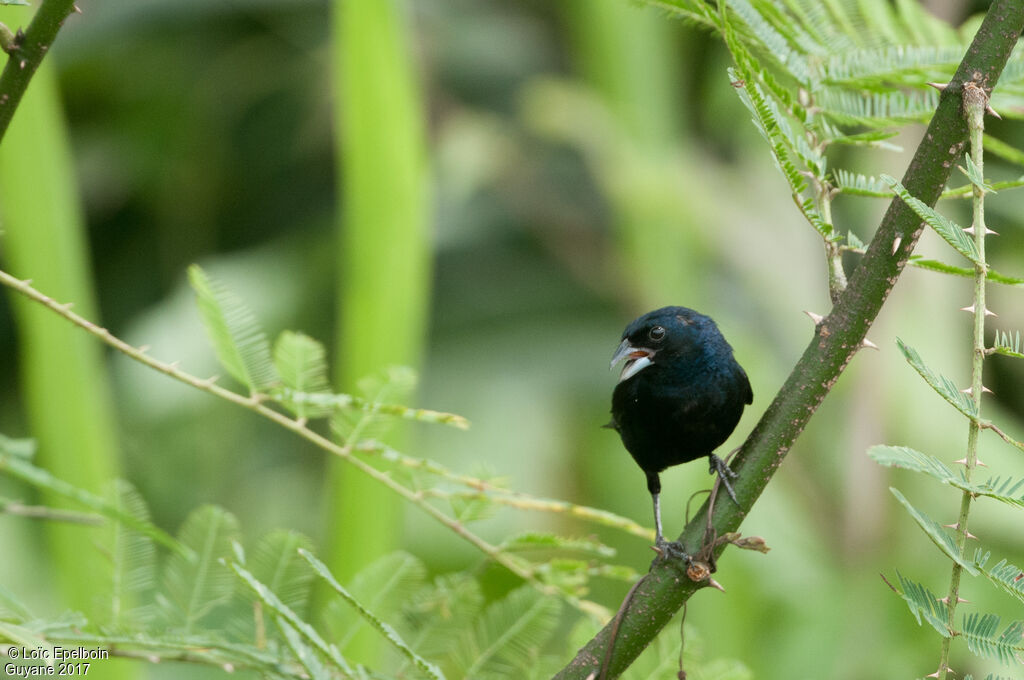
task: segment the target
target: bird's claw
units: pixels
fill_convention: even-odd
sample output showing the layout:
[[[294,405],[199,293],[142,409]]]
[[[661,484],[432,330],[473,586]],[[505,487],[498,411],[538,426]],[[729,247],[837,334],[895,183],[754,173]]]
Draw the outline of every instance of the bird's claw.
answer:
[[[693,559],[685,550],[680,542],[676,541],[667,541],[662,538],[655,543],[652,549],[659,554],[652,563],[652,568],[659,560],[670,560],[688,566],[692,563]]]
[[[730,482],[729,479],[736,479],[739,475],[730,469],[723,459],[713,454],[709,455],[709,472],[717,475],[720,482],[725,488],[729,496],[736,505],[739,506],[738,500]]]

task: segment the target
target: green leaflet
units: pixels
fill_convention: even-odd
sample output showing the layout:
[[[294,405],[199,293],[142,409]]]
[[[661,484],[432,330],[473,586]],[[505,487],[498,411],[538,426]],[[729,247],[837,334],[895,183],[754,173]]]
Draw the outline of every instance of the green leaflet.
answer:
[[[1009,478],[991,477],[984,483],[968,482],[962,470],[954,471],[936,458],[908,447],[882,446],[873,446],[868,451],[868,455],[878,463],[885,466],[907,469],[927,474],[941,482],[978,496],[986,496],[1010,505],[1024,509],[1024,479],[1016,480]],[[1023,492],[1019,495],[1014,495],[1019,491]]]
[[[984,614],[976,613],[965,614],[962,633],[971,652],[979,656],[998,659],[1003,665],[1024,664],[1024,644],[1021,639],[1024,635],[1024,621],[1012,621],[1001,634],[997,635],[1000,617],[989,613]]]
[[[227,563],[241,581],[253,591],[261,602],[265,605],[333,664],[336,670],[340,671],[345,677],[354,677],[356,674],[334,645],[327,643],[310,624],[303,620],[290,608],[280,600],[276,594],[241,565],[233,561]]]
[[[972,575],[978,575],[979,570],[972,562],[964,558],[953,539],[939,524],[916,508],[894,487],[889,487],[892,493],[908,511],[912,517],[939,548],[949,557]]]
[[[255,578],[275,593],[281,601],[299,616],[305,615],[313,577],[308,565],[298,554],[298,548],[312,548],[311,540],[298,532],[285,530],[274,530],[261,537],[254,548],[239,559]],[[268,623],[274,619],[265,612],[253,610],[251,597],[248,593],[238,590],[234,596],[233,616],[226,626],[237,638],[244,640],[256,640],[259,636],[259,628],[273,632]],[[257,624],[257,615],[264,617]]]
[[[897,338],[897,344],[908,362],[925,380],[937,393],[964,415],[974,420],[978,420],[978,412],[973,401],[963,393],[959,391],[953,382],[944,376],[936,374],[924,364],[919,354],[914,349]]]
[[[326,351],[320,342],[302,333],[291,331],[284,331],[279,336],[274,346],[274,364],[285,388],[280,394],[281,402],[299,418],[313,418],[328,415],[331,410],[330,405],[319,404],[313,399],[294,398],[295,394],[313,397],[331,393],[331,389],[327,377]]]
[[[272,360],[269,343],[252,312],[239,297],[208,277],[198,265],[191,265],[188,270],[189,280],[196,293],[201,316],[220,363],[229,374],[254,393],[264,391],[281,382]]]
[[[964,277],[973,278],[975,274],[974,268],[963,268],[939,261],[921,258],[921,256],[911,256],[909,264],[916,267],[932,271]],[[1014,286],[1024,286],[1024,278],[1017,278],[1003,275],[989,268],[986,275],[986,280],[995,283]]]
[[[991,568],[986,567],[990,555],[989,551],[982,554],[982,549],[978,548],[975,553],[974,561],[983,575],[994,585],[1020,601],[1024,604],[1024,570],[1004,559]]]
[[[307,671],[311,680],[331,680],[332,676],[326,667],[320,660],[312,648],[307,645],[298,631],[281,616],[277,616],[273,619],[284,637],[289,648],[299,662]]]
[[[110,561],[110,606],[108,623],[114,629],[130,629],[145,622],[149,617],[149,610],[140,600],[153,589],[156,579],[156,548],[152,537],[120,521],[112,521],[104,528],[103,551]],[[111,505],[118,509],[119,513],[135,518],[138,523],[148,525],[150,521],[148,509],[144,500],[132,485],[124,480],[117,479],[112,481],[106,494]]]
[[[969,154],[965,154],[965,158],[966,168],[958,166],[962,173],[965,174],[972,184],[985,193],[995,194],[996,190],[989,184],[985,182],[982,174],[980,170],[974,162]]]
[[[911,196],[901,183],[891,176],[883,174],[881,177],[914,213],[915,213],[952,247],[964,256],[976,264],[981,264],[976,244],[961,227],[936,211],[915,197]]]
[[[435,680],[444,680],[444,675],[440,668],[418,655],[398,634],[390,625],[378,618],[350,594],[332,575],[327,566],[307,551],[300,549],[300,553],[309,563],[325,582],[333,588],[335,592],[358,611],[360,615],[388,641],[394,647],[419,669]]]
[[[1022,346],[1021,335],[1019,330],[1013,335],[1003,331],[998,331],[995,339],[995,343],[992,349],[993,353],[999,354],[1015,358],[1024,358],[1024,346]]]
[[[231,573],[220,561],[230,557],[232,544],[240,535],[237,519],[225,510],[216,506],[206,505],[192,511],[179,531],[178,540],[189,550],[188,554],[173,554],[165,566],[163,577],[163,590],[158,599],[168,624],[180,628],[187,634],[192,633],[199,622],[214,609],[229,600],[234,589]]]
[[[897,570],[898,587],[889,584],[905,601],[918,624],[922,624],[922,619],[928,623],[943,637],[951,637],[948,609],[946,605],[940,602],[931,591],[920,584],[905,578]]]
[[[472,628],[461,636],[454,650],[455,663],[464,677],[485,680],[496,678],[522,677],[523,672],[533,664],[538,652],[554,630],[560,611],[560,600],[543,595],[530,586],[524,586],[507,595],[504,599],[490,605]]]

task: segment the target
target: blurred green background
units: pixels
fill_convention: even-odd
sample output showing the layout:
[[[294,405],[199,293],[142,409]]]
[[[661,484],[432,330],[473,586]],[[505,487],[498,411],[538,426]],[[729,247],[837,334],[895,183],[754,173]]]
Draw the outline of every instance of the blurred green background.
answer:
[[[605,424],[616,375],[606,368],[624,325],[640,313],[665,304],[689,305],[715,318],[750,376],[756,397],[727,446],[736,447],[751,429],[809,340],[813,325],[801,311],[829,311],[825,263],[819,237],[803,222],[725,73],[730,59],[718,39],[621,0],[419,0],[395,5],[413,96],[400,103],[421,149],[426,196],[409,196],[396,182],[383,201],[410,201],[424,231],[398,236],[364,223],[343,190],[356,172],[332,122],[336,76],[328,6],[315,0],[84,2],[82,15],[69,18],[48,61],[59,92],[89,255],[97,313],[112,332],[201,377],[219,372],[185,280],[186,265],[197,261],[252,305],[269,333],[293,327],[325,341],[343,382],[378,368],[373,348],[400,340],[422,377],[415,404],[466,415],[470,432],[416,425],[400,433],[403,451],[464,471],[505,475],[514,489],[608,509],[650,525],[650,502],[641,473]],[[887,491],[894,484],[935,518],[953,522],[960,496],[907,473],[884,471],[864,455],[872,443],[907,444],[950,462],[961,457],[968,427],[905,364],[893,341],[901,336],[933,366],[964,385],[970,378],[970,281],[908,269],[868,337],[881,349],[857,355],[742,528],[772,546],[769,555],[730,550],[716,575],[729,593],[702,592],[690,605],[687,621],[702,632],[709,657],[739,658],[759,677],[858,677],[883,668],[890,677],[921,677],[937,664],[938,638],[917,626],[877,574],[900,571],[944,593],[950,568]],[[247,536],[286,526],[350,554],[357,569],[362,541],[344,542],[361,508],[374,517],[395,500],[373,486],[348,492],[352,507],[335,510],[325,491],[326,455],[260,419],[106,352],[111,384],[116,464],[147,498],[157,524],[174,531],[193,507],[216,502],[237,515]],[[371,253],[405,246],[424,233],[429,263],[412,282],[424,319],[388,301],[337,329],[357,303],[337,287],[354,269],[347,246]],[[56,613],[69,605],[49,585],[55,560],[35,523],[0,514],[0,581]],[[29,412],[16,308],[0,296],[0,433],[44,439]],[[400,547],[421,557],[438,573],[474,564],[479,554],[414,508],[400,507],[381,549]],[[1024,194],[1004,192],[987,203],[988,223],[1002,235],[989,243],[989,260],[998,271],[1022,276]],[[1024,366],[996,356],[985,381],[996,392],[985,408],[1017,439],[1024,437]],[[1001,559],[1024,560],[1019,514],[982,501],[972,515],[972,528]],[[663,474],[666,532],[679,532],[688,496],[711,483],[704,464],[692,464]],[[492,541],[527,529],[592,532],[565,517],[506,511],[478,529]],[[835,203],[836,224],[869,240],[885,202],[843,196]],[[853,159],[863,173],[901,175],[921,130],[914,128],[898,139],[908,153],[878,151]],[[991,286],[992,328],[1024,329],[1020,291]],[[980,457],[995,470],[1021,477],[1021,454],[984,434]],[[983,583],[968,582],[964,597],[1007,618],[1024,618]],[[599,531],[635,569],[644,569],[652,555],[643,541]],[[983,6],[946,1],[930,8],[956,23]],[[389,73],[358,72],[364,97],[391,83]],[[598,583],[594,597],[614,609],[628,586]],[[42,181],[19,187],[19,198],[49,201],[51,187]],[[484,575],[493,594],[515,584],[496,568]],[[927,233],[917,252],[947,257],[944,243]],[[206,677],[207,669],[152,670],[154,677]],[[47,289],[40,276],[5,265],[62,301],[85,302]],[[385,164],[391,138],[359,152]],[[966,658],[951,665],[960,673],[992,670]],[[7,164],[6,193],[21,170],[22,154]],[[19,26],[24,8],[3,8],[2,21]],[[375,290],[399,284],[383,264]],[[993,162],[986,174],[999,180],[1017,174]],[[968,204],[943,208],[966,221]],[[4,480],[4,496],[29,494]],[[371,233],[360,247],[351,230]]]

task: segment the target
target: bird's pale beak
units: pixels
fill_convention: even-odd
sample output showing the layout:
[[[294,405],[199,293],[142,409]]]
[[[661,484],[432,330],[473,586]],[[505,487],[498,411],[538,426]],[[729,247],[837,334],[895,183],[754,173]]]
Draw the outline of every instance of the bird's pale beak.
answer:
[[[635,347],[630,343],[628,339],[624,339],[615,352],[610,364],[610,369],[615,367],[615,365],[624,359],[627,359],[620,375],[619,383],[635,375],[644,368],[652,364],[655,351],[647,348],[642,348]]]

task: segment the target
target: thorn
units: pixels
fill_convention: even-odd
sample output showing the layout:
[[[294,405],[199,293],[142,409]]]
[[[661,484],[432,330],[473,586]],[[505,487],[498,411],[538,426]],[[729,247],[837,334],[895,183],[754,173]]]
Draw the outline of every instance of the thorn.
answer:
[[[928,82],[927,85],[932,87],[939,91],[940,93],[947,89],[948,85],[943,83],[935,82]]]
[[[960,311],[965,311],[971,313],[975,313],[975,307],[973,302],[972,304],[963,308],[960,308]],[[984,311],[985,316],[997,317],[998,315],[990,310],[989,311],[986,307]]]
[[[143,345],[137,348],[138,352],[144,354],[150,350],[148,349],[152,349],[150,345]]]
[[[999,233],[991,229],[990,229],[986,226],[985,234],[988,235],[999,235]]]
[[[965,534],[966,538],[971,539],[978,540],[977,537],[970,532],[965,530]]]
[[[965,233],[973,236],[975,234],[975,230],[973,225],[971,226],[963,229],[964,234]],[[959,165],[958,168],[960,167]]]
[[[960,525],[958,523],[954,523],[954,524],[941,525],[945,528],[957,529]]]
[[[724,593],[726,592],[723,586],[716,581],[712,578],[708,578],[707,581],[709,586],[715,588]]]
[[[969,603],[969,601],[963,598],[960,598],[958,595],[958,603]]]
[[[968,395],[973,395],[973,390],[972,386],[961,390],[961,392]],[[983,385],[982,386],[982,394],[986,393],[993,394],[992,390]]]
[[[866,348],[870,348],[875,350],[879,350],[879,347],[874,343],[868,339],[864,338],[861,343],[861,347]]]
[[[902,238],[898,236],[894,240],[892,248],[892,254],[895,254],[899,248]]]
[[[74,12],[78,14],[82,14],[83,13],[81,9],[77,4],[73,4],[72,8]]]
[[[810,311],[804,310],[804,312],[816,325],[821,323],[824,318],[823,316]]]
[[[1001,120],[1002,119],[1000,115],[990,106],[992,105],[986,105],[986,112],[990,115],[996,118]]]
[[[19,62],[19,67],[20,69],[24,69],[26,67],[27,63],[27,61],[23,59]]]
[[[649,546],[653,551],[657,553],[659,557],[664,557],[664,553],[661,548],[655,545],[650,545],[652,546]]]
[[[987,467],[989,466],[979,459],[976,459],[976,465],[982,467]]]

